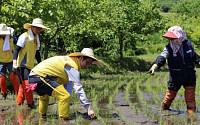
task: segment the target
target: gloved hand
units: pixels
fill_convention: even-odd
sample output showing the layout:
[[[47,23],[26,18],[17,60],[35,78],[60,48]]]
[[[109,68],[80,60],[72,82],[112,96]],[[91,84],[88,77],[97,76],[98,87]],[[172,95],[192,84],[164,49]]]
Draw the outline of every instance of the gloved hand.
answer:
[[[153,64],[153,65],[150,69],[149,71],[150,75],[154,75],[154,73],[155,69],[159,66],[157,64]]]
[[[13,74],[16,74],[17,72],[17,68],[18,68],[17,64],[17,60],[13,60],[13,65],[12,70]]]

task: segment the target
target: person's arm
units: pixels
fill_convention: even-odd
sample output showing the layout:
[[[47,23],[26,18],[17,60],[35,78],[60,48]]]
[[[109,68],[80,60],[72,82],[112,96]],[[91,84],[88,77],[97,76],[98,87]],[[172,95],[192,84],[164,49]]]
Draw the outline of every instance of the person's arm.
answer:
[[[42,62],[41,61],[41,57],[39,49],[38,51],[37,49],[35,57],[38,63]]]
[[[159,69],[161,67],[166,63],[166,59],[169,57],[169,53],[166,47],[165,47],[160,55],[160,57],[159,55],[156,59],[153,63],[153,64],[157,64]]]
[[[193,61],[198,65],[200,65],[200,56],[195,52],[193,57]]]
[[[17,60],[18,54],[22,47],[21,47],[17,45],[16,46],[13,53],[13,60]]]
[[[196,52],[194,49],[193,45],[192,44],[190,40],[190,43],[192,47],[191,46],[193,54],[192,56],[193,62],[194,62],[198,65],[200,65],[200,57]]]
[[[18,54],[21,49],[21,47],[16,45],[16,46],[13,52],[13,64],[12,71],[15,75],[17,72],[17,66],[18,68],[17,64],[17,60]]]
[[[69,81],[68,83],[63,86],[67,89],[68,89],[68,91],[70,94],[71,92],[69,92],[70,87],[68,86],[67,88],[67,84],[70,84],[71,83],[75,92],[77,95],[77,96],[80,100],[80,101],[87,110],[88,111],[88,115],[92,118],[95,118],[96,117],[94,112],[91,107],[91,104],[89,102],[85,93],[82,85],[80,79],[80,74],[78,70],[70,66],[66,66],[65,69],[65,70],[68,75]]]
[[[17,60],[18,54],[21,49],[21,47],[17,45],[16,46],[13,52],[13,70],[14,68],[13,72],[15,73],[17,71],[15,71],[17,68]]]
[[[17,44],[17,36],[16,38],[15,34],[13,34],[13,43],[16,44]]]
[[[149,72],[151,75],[155,75],[154,74],[155,69],[159,68],[165,64],[166,63],[166,59],[169,57],[169,53],[166,47],[165,47],[161,54],[159,54],[161,55],[156,58],[156,60],[152,63],[152,67],[150,68]]]
[[[27,39],[23,33],[22,36],[21,34],[18,40],[15,48],[13,52],[13,72],[16,73],[17,65],[17,60],[18,54],[22,47],[23,48],[24,47],[28,38]]]

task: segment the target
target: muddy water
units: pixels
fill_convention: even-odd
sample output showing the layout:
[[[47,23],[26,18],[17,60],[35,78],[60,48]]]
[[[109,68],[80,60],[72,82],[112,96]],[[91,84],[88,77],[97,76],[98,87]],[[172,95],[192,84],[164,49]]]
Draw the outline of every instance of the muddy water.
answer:
[[[137,101],[137,94],[132,92],[129,97],[131,101],[133,106],[141,107],[137,111],[125,101],[125,92],[121,91],[115,95],[113,105],[119,110],[114,110],[109,106],[107,98],[97,105],[100,109],[99,115],[106,124],[121,125],[149,125],[166,124],[164,125],[178,124],[176,125],[183,124],[196,124],[196,125],[200,122],[199,120],[199,112],[196,113],[196,116],[188,116],[184,110],[184,109],[177,110],[173,109],[173,110],[167,112],[163,112],[160,110],[158,110],[160,105],[152,104],[150,98],[154,98],[154,95],[147,93],[143,92],[143,97],[145,101],[149,102],[151,109],[148,109]],[[74,111],[74,104],[71,105],[70,120],[66,121],[59,121],[58,118],[57,107],[57,103],[52,101],[49,106],[48,111],[48,115],[46,119],[41,119],[37,113],[38,109],[37,108],[32,110],[28,108],[25,104],[21,106],[16,106],[15,100],[12,95],[6,100],[0,100],[1,104],[0,111],[0,125],[28,125],[26,124],[35,125],[50,125],[55,124],[59,125],[66,124],[74,125],[78,123],[84,125],[103,125],[102,121],[97,119],[91,121],[84,108],[80,105],[77,106],[78,108],[77,112]],[[150,117],[154,114],[154,118]],[[164,96],[160,96],[161,99]],[[122,119],[122,115],[123,117],[125,119]],[[144,111],[141,109],[145,109]]]
[[[115,125],[156,125],[161,124],[170,125],[174,124],[175,125],[184,125],[191,124],[198,125],[200,116],[200,112],[198,112],[194,115],[190,116],[186,113],[186,108],[173,105],[171,111],[164,111],[166,112],[160,110],[160,106],[163,98],[164,98],[165,93],[160,91],[156,93],[145,91],[147,90],[147,86],[141,84],[139,87],[140,90],[136,89],[135,83],[120,83],[119,80],[117,84],[124,84],[119,88],[119,92],[114,96],[113,107],[109,104],[109,95],[98,102],[96,107],[98,107],[99,113],[96,115],[100,116],[96,119],[92,120],[88,117],[86,110],[81,106],[79,102],[75,110],[75,102],[72,102],[70,109],[70,120],[66,121],[60,121],[58,118],[58,114],[57,101],[53,99],[51,100],[48,108],[47,117],[44,119],[40,118],[38,114],[38,99],[36,95],[34,95],[36,103],[36,109],[31,110],[27,107],[26,103],[21,106],[16,106],[16,101],[14,95],[9,95],[7,100],[0,99],[0,125],[12,125],[10,124],[19,125],[26,124],[35,125],[50,125],[54,124],[59,125],[68,124],[73,125],[77,124],[86,125],[100,125],[104,124]],[[129,95],[127,100],[131,102],[127,102],[126,97],[126,88],[128,84],[132,84],[130,89],[128,93]],[[178,101],[182,100],[184,104],[184,97],[178,94],[176,98]],[[197,94],[197,98],[199,101],[200,97]],[[176,105],[176,99],[174,103]],[[143,81],[145,85],[145,80]],[[112,95],[112,89],[111,92]],[[199,109],[199,107],[196,108]]]
[[[200,122],[200,118],[199,120],[200,114],[199,110],[198,112],[199,107],[197,107],[197,112],[191,115],[188,114],[187,111],[183,94],[183,88],[180,90],[172,104],[170,108],[172,109],[165,111],[161,110],[161,104],[163,99],[165,95],[165,91],[161,92],[153,93],[153,88],[151,92],[151,93],[146,91],[148,86],[141,85],[140,90],[136,90],[136,93],[132,92],[128,93],[131,95],[135,94],[136,96],[137,94],[136,98],[135,95],[131,100],[132,103],[135,104],[139,105],[140,108],[138,109],[139,111],[140,112],[149,118],[156,120],[158,121],[156,122],[160,124],[171,125],[188,125],[192,124],[193,125],[198,125]],[[141,91],[142,98],[141,100],[141,96],[137,93],[137,91]],[[196,97],[196,100],[199,100],[198,94]],[[139,102],[138,99],[138,98],[140,98]]]
[[[35,125],[44,125],[42,124],[49,125],[56,124],[60,125],[67,124],[74,125],[78,123],[78,124],[89,125],[89,124],[96,125],[100,125],[102,124],[101,120],[96,119],[92,120],[91,120],[87,114],[86,110],[84,109],[82,105],[78,104],[77,109],[79,110],[75,111],[74,108],[74,104],[72,103],[70,107],[71,111],[70,112],[70,120],[66,121],[60,121],[58,118],[57,104],[56,101],[52,100],[49,104],[48,109],[47,116],[45,119],[40,117],[38,114],[38,103],[36,100],[36,109],[29,109],[26,104],[18,106],[16,106],[16,101],[12,96],[8,96],[7,100],[0,100],[1,104],[0,119],[0,125],[12,125],[10,124],[17,125],[28,125],[26,124]],[[101,110],[100,111],[99,116],[107,122],[105,123],[112,124],[122,124],[122,123],[116,111],[111,110],[107,102],[107,98],[98,105],[99,106]]]
[[[118,93],[115,97],[115,104],[117,108],[118,108],[120,112],[119,113],[124,116],[125,119],[124,124],[129,124],[142,125],[140,124],[145,125],[157,125],[158,123],[158,121],[156,120],[151,119],[138,112],[136,114],[136,111],[130,107],[128,103],[125,100],[125,93],[123,92]]]

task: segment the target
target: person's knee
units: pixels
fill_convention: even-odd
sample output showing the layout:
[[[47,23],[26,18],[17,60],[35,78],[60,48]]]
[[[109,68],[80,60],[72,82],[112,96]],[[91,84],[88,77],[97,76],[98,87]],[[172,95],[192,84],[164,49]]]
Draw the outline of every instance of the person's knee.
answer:
[[[49,101],[49,96],[48,95],[44,95],[39,97],[41,101]]]
[[[70,100],[70,95],[66,90],[63,85],[61,85],[59,86],[53,90],[52,95],[52,96],[56,97],[59,101],[62,100]]]

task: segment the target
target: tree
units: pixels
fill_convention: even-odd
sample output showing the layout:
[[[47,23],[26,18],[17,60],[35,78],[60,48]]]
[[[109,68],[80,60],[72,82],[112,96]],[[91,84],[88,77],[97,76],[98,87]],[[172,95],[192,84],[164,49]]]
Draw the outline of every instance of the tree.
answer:
[[[98,55],[103,56],[108,56],[112,58],[118,58],[119,56],[122,61],[124,55],[133,55],[136,49],[136,43],[145,40],[146,34],[150,34],[159,30],[163,25],[161,21],[160,22],[161,18],[154,4],[145,2],[143,3],[139,2],[139,0],[106,0],[99,1],[93,0],[50,0],[36,0],[38,1],[30,0],[23,0],[19,1],[13,0],[8,1],[3,1],[1,8],[1,21],[8,23],[6,24],[15,28],[15,32],[18,36],[25,31],[22,27],[24,23],[31,22],[34,18],[38,17],[43,19],[45,25],[51,28],[51,30],[42,33],[40,38],[42,43],[42,54],[46,59],[49,55],[50,57],[49,52],[55,52],[59,50],[64,54],[76,51],[81,51],[83,48],[88,47],[93,48]],[[62,48],[66,46],[66,52],[62,52],[65,50],[57,48]],[[63,44],[58,44],[59,41]]]
[[[79,48],[86,47],[84,46],[94,47],[97,52],[103,56],[116,57],[120,57],[121,61],[123,58],[123,54],[126,53],[126,55],[133,55],[136,47],[136,41],[140,41],[144,40],[145,35],[150,33],[157,32],[163,25],[161,21],[161,17],[158,12],[157,8],[152,4],[146,3],[141,3],[138,1],[132,1],[112,0],[108,0],[100,1],[96,2],[95,0],[90,0],[90,2],[83,2],[84,10],[85,10],[84,17],[80,23],[78,23],[69,29],[70,35],[77,40],[73,40],[79,42],[73,44],[79,44]]]

